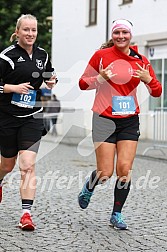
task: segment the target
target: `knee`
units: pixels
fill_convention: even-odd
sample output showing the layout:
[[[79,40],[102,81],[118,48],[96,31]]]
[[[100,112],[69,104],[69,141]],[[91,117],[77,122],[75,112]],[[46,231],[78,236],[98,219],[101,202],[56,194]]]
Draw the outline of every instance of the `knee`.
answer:
[[[0,170],[5,173],[6,173],[6,174],[11,172],[13,169],[15,165],[16,161],[16,159],[8,159],[10,160],[6,159],[1,159],[0,166]]]
[[[112,176],[113,172],[108,170],[104,170],[102,171],[98,171],[99,175],[99,178],[103,184],[105,182]]]
[[[122,163],[122,165],[118,166],[117,169],[117,176],[122,179],[125,180],[129,179],[131,175],[132,170],[131,169],[131,164],[127,163]]]
[[[13,170],[14,166],[15,165],[6,164],[5,166],[1,165],[1,171],[5,172],[6,174],[9,173]]]
[[[34,165],[29,162],[22,162],[20,165],[20,171],[21,171],[23,175],[27,173],[32,173],[34,170]]]

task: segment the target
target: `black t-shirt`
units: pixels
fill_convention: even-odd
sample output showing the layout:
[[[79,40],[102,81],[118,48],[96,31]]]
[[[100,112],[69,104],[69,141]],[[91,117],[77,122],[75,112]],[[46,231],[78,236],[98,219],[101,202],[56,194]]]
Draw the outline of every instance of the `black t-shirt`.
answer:
[[[34,45],[32,57],[29,56],[26,50],[21,47],[16,43],[16,44],[10,46],[0,53],[0,110],[3,112],[8,113],[15,116],[27,116],[36,112],[41,109],[40,98],[41,96],[40,87],[44,81],[50,79],[55,69],[52,66],[47,54],[45,50],[39,47]],[[13,93],[3,93],[3,85],[8,84],[16,85],[30,81],[30,85],[34,87],[35,93],[33,106],[29,106],[22,104],[25,106],[18,106],[16,102],[11,102],[13,99]],[[28,96],[23,98],[27,100],[32,98]]]

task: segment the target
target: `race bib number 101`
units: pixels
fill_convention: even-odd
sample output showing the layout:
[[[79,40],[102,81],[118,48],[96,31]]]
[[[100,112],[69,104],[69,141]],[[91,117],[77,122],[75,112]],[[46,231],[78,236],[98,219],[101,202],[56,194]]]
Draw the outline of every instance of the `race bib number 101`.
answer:
[[[134,98],[133,96],[113,96],[112,99],[112,114],[115,115],[122,115],[135,114],[136,108]]]

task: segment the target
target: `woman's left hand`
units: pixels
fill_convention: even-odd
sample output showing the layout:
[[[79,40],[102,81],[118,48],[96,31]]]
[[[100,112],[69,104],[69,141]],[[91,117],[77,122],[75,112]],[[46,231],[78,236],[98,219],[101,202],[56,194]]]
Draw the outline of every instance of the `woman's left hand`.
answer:
[[[56,75],[53,75],[50,79],[45,81],[48,88],[51,89],[56,85],[57,81]]]
[[[135,64],[138,66],[139,70],[136,70],[135,73],[137,75],[133,75],[133,77],[140,78],[140,80],[147,84],[152,80],[152,76],[151,78],[149,71],[150,64],[147,64],[146,67],[144,63],[142,68],[138,63]]]

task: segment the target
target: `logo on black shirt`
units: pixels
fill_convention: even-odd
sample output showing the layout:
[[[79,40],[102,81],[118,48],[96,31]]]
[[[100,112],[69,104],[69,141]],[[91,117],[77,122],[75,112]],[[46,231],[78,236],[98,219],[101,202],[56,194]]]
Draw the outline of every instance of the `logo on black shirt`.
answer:
[[[22,62],[26,60],[21,56],[20,56],[17,61],[18,62]]]
[[[36,59],[36,65],[41,71],[44,67],[42,61],[43,60],[40,60]]]

